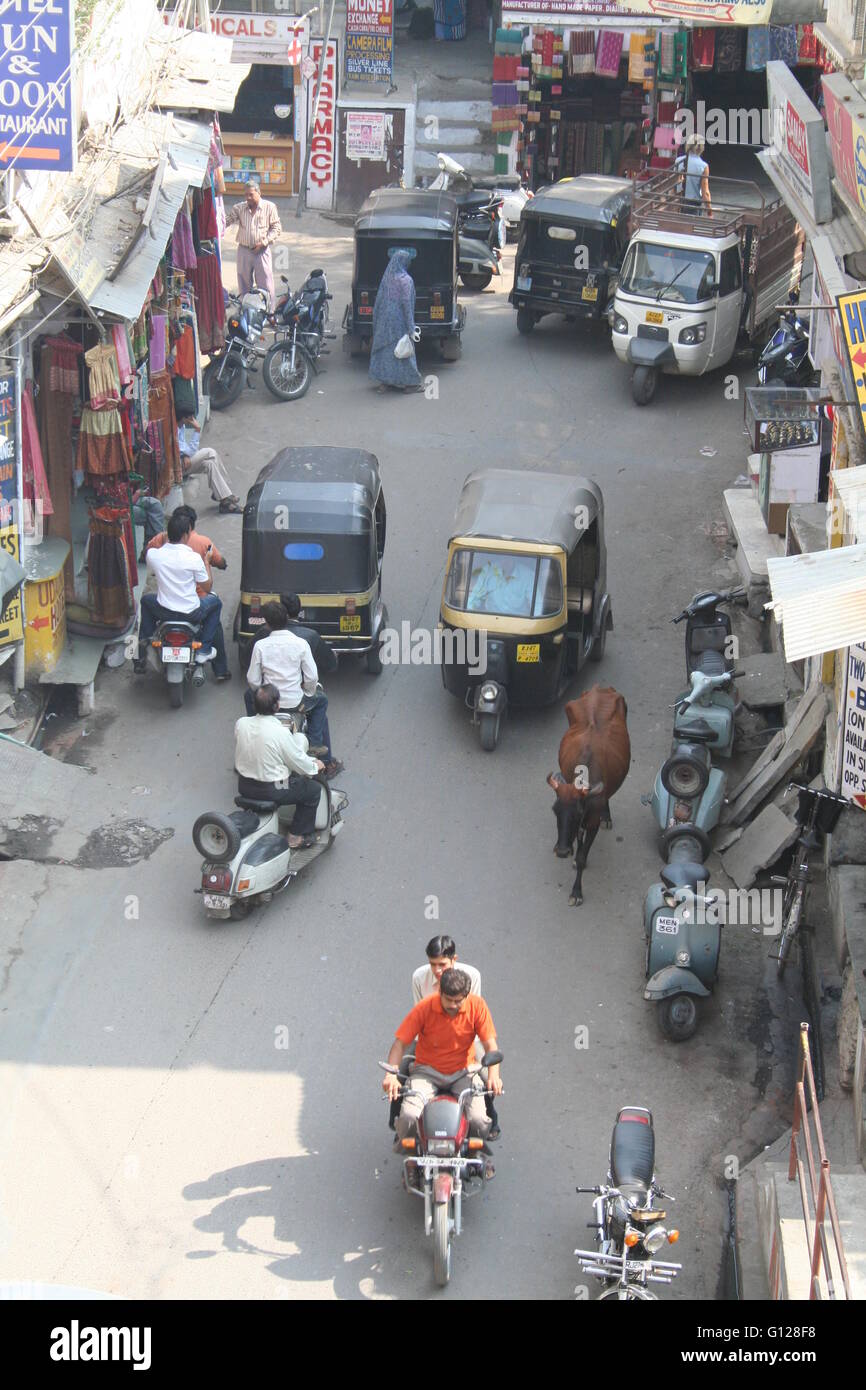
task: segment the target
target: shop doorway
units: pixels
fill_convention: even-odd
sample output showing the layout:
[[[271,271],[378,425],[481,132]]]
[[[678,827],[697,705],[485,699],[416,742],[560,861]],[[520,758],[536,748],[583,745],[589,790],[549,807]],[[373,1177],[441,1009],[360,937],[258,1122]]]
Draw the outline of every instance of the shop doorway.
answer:
[[[340,108],[338,114],[338,164],[336,210],[340,212],[356,212],[371,192],[378,188],[400,182],[404,169],[405,109],[398,108],[382,111]]]

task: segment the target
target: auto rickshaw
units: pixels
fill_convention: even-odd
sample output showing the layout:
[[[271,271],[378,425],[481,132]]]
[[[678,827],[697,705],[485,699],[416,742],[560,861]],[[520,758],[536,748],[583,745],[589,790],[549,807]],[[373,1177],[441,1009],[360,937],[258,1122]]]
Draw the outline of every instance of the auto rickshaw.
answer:
[[[587,660],[601,661],[612,622],[610,597],[607,591],[602,492],[590,479],[542,472],[491,469],[471,474],[464,484],[452,528],[440,613],[441,668],[444,688],[463,698],[479,728],[482,749],[495,750],[508,704],[538,707],[556,702]]]
[[[629,242],[629,218],[632,201],[632,181],[600,175],[583,175],[541,188],[521,212],[514,282],[509,299],[517,311],[517,331],[527,335],[544,314],[559,313],[570,319],[600,320],[605,314],[616,290],[618,274]]]
[[[344,351],[355,357],[372,338],[373,312],[376,294],[391,253],[400,247],[409,250],[411,258],[409,270],[416,288],[415,320],[423,341],[435,340],[444,360],[457,360],[461,353],[461,337],[467,312],[457,301],[458,249],[458,207],[455,198],[443,192],[385,187],[372,193],[362,206],[355,222],[355,244],[351,302],[344,313]]]
[[[389,619],[381,595],[381,574],[386,532],[386,509],[376,456],[363,450],[335,447],[282,449],[261,471],[246,498],[242,527],[241,592],[234,630],[242,669],[248,666],[253,643],[266,625],[261,606],[291,592],[300,596],[303,624],[316,630],[340,658],[350,655],[362,658],[371,674],[381,673],[381,634]]]

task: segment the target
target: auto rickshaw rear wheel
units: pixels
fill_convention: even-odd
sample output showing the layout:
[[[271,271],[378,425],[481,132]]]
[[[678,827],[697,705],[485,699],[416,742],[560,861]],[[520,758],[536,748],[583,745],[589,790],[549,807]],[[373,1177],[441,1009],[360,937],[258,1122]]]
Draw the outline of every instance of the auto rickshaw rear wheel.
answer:
[[[606,644],[607,632],[607,623],[605,618],[602,622],[600,631],[593,641],[589,655],[590,660],[594,662],[601,662],[604,656]]]
[[[377,645],[369,650],[366,655],[366,667],[369,673],[373,675],[380,675],[383,669],[383,665],[381,657],[381,645]]]
[[[455,361],[459,360],[462,354],[462,344],[460,338],[455,336],[455,337],[440,340],[440,350],[443,360],[448,361]]]
[[[517,314],[517,326],[518,332],[524,335],[530,334],[535,326],[536,318],[533,311],[526,309],[518,309]]]
[[[658,369],[644,366],[637,366],[634,370],[632,381],[632,392],[634,401],[640,406],[648,405],[655,395],[658,383]]]
[[[481,290],[485,289],[491,282],[493,271],[492,269],[477,273],[471,272],[460,272],[460,277],[465,287],[470,289]]]

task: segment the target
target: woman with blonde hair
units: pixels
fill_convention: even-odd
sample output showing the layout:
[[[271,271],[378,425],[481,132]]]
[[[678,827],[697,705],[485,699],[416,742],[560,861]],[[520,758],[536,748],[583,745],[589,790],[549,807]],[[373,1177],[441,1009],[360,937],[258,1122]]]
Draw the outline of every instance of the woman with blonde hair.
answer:
[[[684,193],[681,211],[694,215],[702,212],[712,217],[712,211],[709,187],[709,166],[702,157],[705,145],[704,139],[699,134],[691,134],[685,141],[685,153],[678,158],[675,163],[676,169],[684,174]]]

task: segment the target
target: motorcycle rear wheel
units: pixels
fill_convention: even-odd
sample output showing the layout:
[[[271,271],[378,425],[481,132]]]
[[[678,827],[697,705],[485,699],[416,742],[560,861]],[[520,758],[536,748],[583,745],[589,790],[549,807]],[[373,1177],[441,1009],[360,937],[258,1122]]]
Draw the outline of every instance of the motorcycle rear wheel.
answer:
[[[245,371],[241,363],[234,357],[226,361],[221,376],[218,374],[222,359],[218,358],[208,364],[203,376],[203,391],[209,397],[211,406],[214,410],[222,410],[231,405],[240,395],[243,389],[245,378]]]
[[[434,1278],[438,1286],[445,1286],[449,1282],[451,1270],[451,1257],[449,1205],[446,1201],[434,1204],[433,1235],[433,1258]]]
[[[178,709],[182,707],[184,698],[184,681],[169,684],[169,693],[170,707],[174,709]]]
[[[263,374],[265,385],[277,399],[284,401],[298,400],[305,395],[311,383],[313,371],[308,356],[297,346],[295,350],[295,367],[291,368],[291,344],[275,343],[268,351],[264,359]]]

